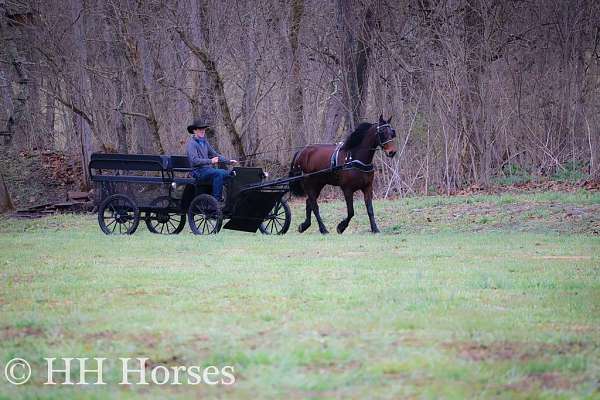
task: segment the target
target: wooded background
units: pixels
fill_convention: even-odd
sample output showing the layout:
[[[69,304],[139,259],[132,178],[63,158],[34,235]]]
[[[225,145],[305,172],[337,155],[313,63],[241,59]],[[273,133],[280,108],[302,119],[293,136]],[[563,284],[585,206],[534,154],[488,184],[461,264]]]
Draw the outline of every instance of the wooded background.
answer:
[[[212,139],[224,154],[244,160],[267,160],[287,166],[296,147],[309,143],[339,141],[361,121],[376,121],[379,115],[390,116],[398,134],[399,154],[392,161],[378,155],[378,196],[400,193],[451,192],[466,185],[488,185],[498,179],[520,175],[553,176],[574,171],[595,176],[599,175],[600,119],[600,2],[593,0],[354,0],[160,1],[156,0],[38,1],[0,0],[0,128],[6,149],[49,149],[87,160],[91,151],[182,154],[188,136],[185,128],[195,115],[212,118],[215,126]]]

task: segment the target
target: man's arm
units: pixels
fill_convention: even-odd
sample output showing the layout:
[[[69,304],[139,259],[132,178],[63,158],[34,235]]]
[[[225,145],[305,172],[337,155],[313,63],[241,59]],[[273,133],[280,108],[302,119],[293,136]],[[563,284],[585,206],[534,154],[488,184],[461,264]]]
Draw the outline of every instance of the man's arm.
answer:
[[[220,154],[207,142],[208,154],[208,155],[210,158],[217,157],[219,158],[219,162],[225,163],[229,163],[230,159],[226,158]]]
[[[210,158],[200,158],[196,149],[196,146],[193,140],[189,140],[186,147],[188,159],[191,167],[196,167],[203,166],[212,164]]]

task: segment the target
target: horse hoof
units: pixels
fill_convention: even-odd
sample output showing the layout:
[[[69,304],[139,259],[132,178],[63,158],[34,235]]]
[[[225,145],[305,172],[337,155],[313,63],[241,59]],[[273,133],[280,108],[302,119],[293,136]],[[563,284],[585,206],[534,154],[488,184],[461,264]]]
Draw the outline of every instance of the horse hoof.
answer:
[[[380,233],[380,230],[377,228],[373,229],[372,232],[373,234],[377,234]]]
[[[329,234],[329,231],[326,229],[321,231],[320,230],[321,234],[325,235]]]
[[[344,230],[345,232],[345,227],[342,227],[341,224],[337,226],[336,230],[338,234],[343,234]]]
[[[306,226],[305,228],[304,224],[300,224],[298,227],[298,231],[299,233],[303,233],[306,229],[308,229],[309,226]]]

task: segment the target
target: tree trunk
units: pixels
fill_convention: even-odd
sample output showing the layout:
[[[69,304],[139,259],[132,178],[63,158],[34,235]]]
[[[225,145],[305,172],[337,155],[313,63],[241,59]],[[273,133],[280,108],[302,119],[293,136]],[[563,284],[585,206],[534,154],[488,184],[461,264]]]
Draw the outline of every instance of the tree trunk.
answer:
[[[345,88],[343,97],[346,114],[346,126],[352,131],[364,117],[365,101],[367,93],[369,57],[371,51],[370,43],[374,21],[373,13],[369,5],[364,13],[364,19],[360,20],[358,29],[356,21],[350,2],[345,0],[337,0],[337,9],[342,38],[341,48],[342,58],[342,67],[345,72],[344,81]]]
[[[19,54],[15,40],[16,32],[10,32],[10,27],[5,22],[4,15],[0,19],[0,36],[4,44],[7,55],[9,64],[13,66],[16,79],[12,87],[11,93],[13,106],[12,111],[9,111],[6,125],[5,132],[9,134],[9,141],[14,140],[16,130],[23,130],[23,126],[26,114],[26,108],[29,97],[29,78],[28,73]],[[3,1],[0,5],[0,11],[4,14],[9,14]]]
[[[339,88],[337,82],[332,80],[331,85],[332,92],[329,95],[323,117],[321,127],[323,134],[323,143],[330,143],[336,140],[339,127],[344,114],[339,93]]]
[[[134,93],[138,100],[133,103],[135,108],[142,112],[133,112],[132,115],[136,114],[140,117],[143,117],[149,130],[153,151],[159,154],[165,153],[160,136],[160,127],[157,119],[155,113],[148,89],[145,82],[142,61],[142,57],[140,53],[140,45],[139,41],[132,38],[128,38],[126,46],[127,56],[129,63],[129,77]]]
[[[289,42],[291,50],[290,83],[288,97],[288,101],[291,117],[290,142],[290,147],[294,148],[298,148],[306,144],[306,139],[304,121],[304,104],[303,87],[301,71],[300,49],[298,48],[299,36],[304,8],[304,0],[292,0],[291,11],[291,17],[289,35]]]
[[[117,146],[119,153],[124,154],[128,154],[127,133],[127,127],[126,122],[125,115],[117,110],[114,112],[115,128],[117,135]],[[121,79],[116,79],[114,82],[116,90],[116,96],[118,104],[122,104],[124,102],[123,89],[123,83]]]
[[[11,200],[9,192],[3,176],[0,172],[0,213],[3,213],[14,210],[14,206]]]
[[[245,158],[246,154],[244,148],[241,138],[232,119],[228,103],[225,94],[222,80],[214,62],[205,50],[195,45],[189,38],[186,33],[179,29],[176,29],[181,39],[195,57],[199,59],[205,67],[213,85],[213,89],[220,109],[224,124],[229,134],[231,143],[234,150],[237,154],[239,158]]]
[[[254,49],[249,49],[248,53],[249,66],[246,72],[245,87],[242,106],[242,113],[243,131],[241,132],[244,142],[244,146],[251,154],[256,152],[259,141],[258,120],[256,114],[257,82],[257,67],[258,61]]]

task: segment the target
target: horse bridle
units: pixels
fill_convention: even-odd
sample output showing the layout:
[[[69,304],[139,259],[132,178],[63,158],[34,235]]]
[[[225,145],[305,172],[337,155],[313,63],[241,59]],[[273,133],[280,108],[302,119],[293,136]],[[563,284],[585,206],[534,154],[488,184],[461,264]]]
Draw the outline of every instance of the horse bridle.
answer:
[[[396,137],[396,133],[395,129],[393,129],[389,123],[386,123],[381,125],[380,126],[378,122],[377,128],[377,132],[376,130],[378,141],[378,147],[381,147],[383,150],[383,146],[389,142],[390,142]],[[391,129],[391,135],[388,141],[382,141],[384,140],[382,135],[384,131],[381,129],[384,128],[387,127]]]

